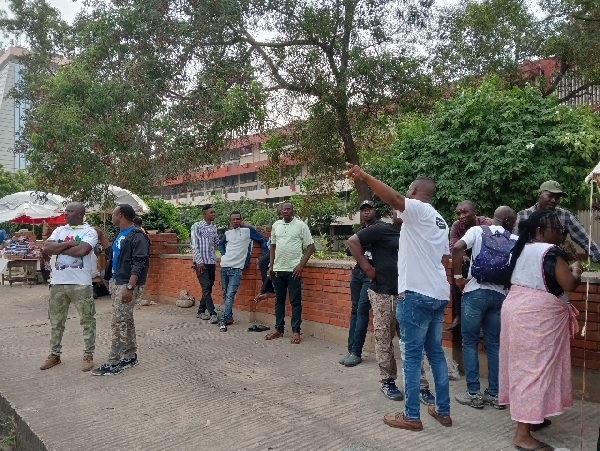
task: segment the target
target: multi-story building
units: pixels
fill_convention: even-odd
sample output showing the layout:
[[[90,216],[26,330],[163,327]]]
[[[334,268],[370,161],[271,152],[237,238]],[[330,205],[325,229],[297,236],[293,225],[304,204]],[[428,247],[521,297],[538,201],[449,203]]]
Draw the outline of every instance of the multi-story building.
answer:
[[[18,140],[28,106],[26,102],[17,102],[10,94],[10,90],[21,81],[20,77],[21,65],[17,59],[28,51],[20,47],[10,47],[7,49],[0,49],[0,163],[4,170],[11,172],[26,169],[26,163],[24,155],[14,153],[15,140]]]
[[[233,141],[227,150],[222,153],[220,166],[205,167],[203,171],[192,174],[185,183],[183,177],[164,182],[157,196],[173,204],[190,203],[196,205],[208,203],[211,196],[219,195],[230,200],[238,200],[244,197],[261,202],[267,208],[271,208],[278,203],[288,199],[293,195],[300,194],[300,183],[307,174],[306,167],[289,162],[286,166],[286,178],[290,183],[277,188],[267,188],[258,178],[257,172],[260,167],[266,164],[268,159],[266,151],[260,144],[267,138],[261,133]],[[340,202],[349,202],[349,193],[352,187],[346,182],[340,180],[338,190],[340,194]],[[357,222],[356,214],[349,217],[338,218],[339,225],[348,225]]]

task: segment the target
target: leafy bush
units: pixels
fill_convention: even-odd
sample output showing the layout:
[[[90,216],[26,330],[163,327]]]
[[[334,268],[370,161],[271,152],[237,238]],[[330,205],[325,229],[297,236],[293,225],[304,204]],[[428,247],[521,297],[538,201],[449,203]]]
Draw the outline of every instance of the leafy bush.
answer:
[[[557,180],[569,196],[561,201],[561,206],[572,209],[585,202],[589,188],[582,181],[600,159],[600,117],[590,111],[588,106],[574,107],[559,105],[556,97],[542,97],[537,88],[531,87],[500,90],[498,78],[487,78],[478,89],[463,89],[453,98],[436,102],[434,111],[430,116],[408,115],[397,126],[398,140],[391,146],[391,157],[384,163],[374,164],[366,169],[373,175],[404,194],[412,180],[423,175],[433,178],[436,183],[436,192],[432,203],[449,220],[454,217],[454,211],[458,202],[469,198],[475,203],[478,213],[490,216],[498,206],[507,205],[518,211],[536,203],[540,184],[547,180]]]

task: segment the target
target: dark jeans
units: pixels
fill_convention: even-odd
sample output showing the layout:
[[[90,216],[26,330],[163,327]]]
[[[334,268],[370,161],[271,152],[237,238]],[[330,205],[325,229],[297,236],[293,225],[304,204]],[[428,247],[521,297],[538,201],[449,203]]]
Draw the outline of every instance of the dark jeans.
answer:
[[[494,396],[498,395],[499,350],[501,315],[502,304],[506,296],[502,293],[487,289],[479,289],[465,293],[463,299],[464,303],[462,313],[461,326],[463,341],[462,347],[468,391],[473,394],[480,393],[478,349],[480,328],[483,328],[485,350],[487,355],[488,363],[488,371],[489,393]]]
[[[212,289],[215,282],[215,264],[205,264],[205,269],[201,274],[197,269],[196,271],[197,277],[202,289],[202,298],[199,305],[198,314],[204,313],[208,309],[210,315],[215,315],[216,313],[212,297]]]
[[[362,350],[366,336],[369,320],[369,312],[371,306],[367,292],[371,281],[367,275],[362,270],[357,273],[353,272],[350,279],[350,285],[352,306],[348,339],[348,352],[361,358]]]
[[[270,261],[270,254],[268,253],[259,258],[258,265],[261,273],[261,277],[263,284],[260,291],[260,294],[273,293],[275,292],[272,281],[267,277],[268,269]]]
[[[295,333],[300,333],[302,308],[301,301],[301,278],[294,279],[291,272],[274,271],[271,274],[273,286],[275,290],[275,314],[276,320],[275,327],[276,331],[283,333],[285,326],[285,304],[287,292],[289,291],[290,302],[292,307],[292,319],[291,317],[292,331]]]
[[[454,312],[454,316],[461,317],[461,306],[462,294],[462,290],[456,285],[454,277],[454,271],[452,268],[451,272],[452,282],[452,295]]]

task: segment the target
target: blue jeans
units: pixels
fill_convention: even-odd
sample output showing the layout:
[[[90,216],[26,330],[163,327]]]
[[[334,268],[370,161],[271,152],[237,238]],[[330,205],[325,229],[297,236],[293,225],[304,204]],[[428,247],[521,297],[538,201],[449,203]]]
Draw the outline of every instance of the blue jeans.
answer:
[[[241,280],[242,270],[238,268],[233,268],[225,267],[221,269],[221,282],[224,300],[224,312],[221,319],[221,323],[225,324],[229,320],[233,318],[232,309],[236,292],[237,292]]]
[[[350,280],[350,286],[352,306],[348,339],[348,352],[361,357],[369,322],[369,312],[371,306],[367,292],[371,281],[367,275],[362,270],[358,273],[352,273]]]
[[[506,296],[502,293],[493,290],[483,289],[478,289],[464,294],[462,300],[461,323],[461,330],[463,338],[462,348],[468,391],[473,394],[480,393],[478,349],[480,333],[480,328],[483,328],[484,344],[488,361],[488,371],[489,393],[494,396],[498,396],[499,347],[501,324],[501,307]]]
[[[442,327],[444,310],[449,300],[436,299],[406,290],[403,302],[398,302],[396,315],[399,323],[405,350],[405,358],[403,362],[403,375],[406,400],[404,413],[406,418],[413,420],[420,419],[420,385],[422,358],[424,349],[434,378],[436,410],[439,415],[450,415],[450,404],[448,370],[442,345]]]

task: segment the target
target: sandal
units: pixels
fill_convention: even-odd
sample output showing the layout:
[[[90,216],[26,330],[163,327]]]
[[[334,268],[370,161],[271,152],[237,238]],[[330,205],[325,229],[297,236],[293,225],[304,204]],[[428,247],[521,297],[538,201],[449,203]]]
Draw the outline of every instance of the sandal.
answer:
[[[265,340],[271,340],[283,337],[284,335],[284,334],[278,331],[273,331],[265,336]]]
[[[544,450],[548,447],[547,451],[551,451],[555,449],[554,448],[547,444],[543,442],[540,442],[538,446],[534,448],[527,448],[521,447],[517,445],[514,445],[518,451],[540,451]]]
[[[301,342],[301,337],[300,333],[294,333],[292,338],[291,341],[292,344],[300,344]]]

